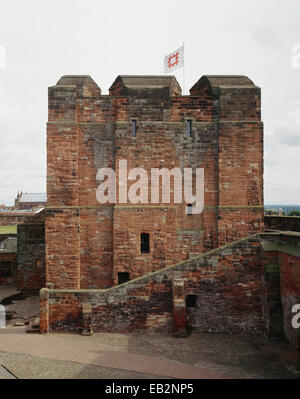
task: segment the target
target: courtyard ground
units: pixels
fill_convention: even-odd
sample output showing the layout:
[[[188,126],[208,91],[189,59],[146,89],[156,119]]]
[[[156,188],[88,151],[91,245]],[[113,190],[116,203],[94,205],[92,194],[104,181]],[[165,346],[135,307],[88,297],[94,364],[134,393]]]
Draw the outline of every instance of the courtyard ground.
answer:
[[[296,351],[291,348],[286,341],[271,341],[262,336],[257,336],[246,334],[237,335],[217,334],[192,334],[185,338],[177,338],[170,334],[143,332],[126,334],[108,333],[98,333],[88,337],[75,334],[67,334],[55,333],[45,335],[35,334],[26,334],[26,327],[20,326],[15,326],[14,320],[20,319],[21,315],[36,314],[38,302],[34,296],[23,301],[14,301],[10,306],[18,315],[5,329],[0,329],[0,363],[19,378],[36,378],[40,379],[49,378],[112,378],[116,379],[129,378],[133,379],[148,378],[296,378],[300,377],[296,370],[298,360]]]
[[[0,285],[0,304],[4,299],[5,301],[9,300],[8,304],[4,303],[7,316],[7,320],[6,322],[8,327],[13,326],[17,323],[21,324],[22,323],[25,325],[39,317],[39,295],[29,296],[24,298],[14,285]],[[9,299],[14,298],[16,299]]]

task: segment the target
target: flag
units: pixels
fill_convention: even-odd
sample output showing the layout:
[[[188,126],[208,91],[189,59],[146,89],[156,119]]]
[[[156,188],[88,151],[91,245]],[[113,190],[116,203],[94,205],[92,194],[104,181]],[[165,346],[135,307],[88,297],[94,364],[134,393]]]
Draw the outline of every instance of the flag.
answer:
[[[184,63],[184,46],[181,46],[180,48],[167,55],[164,59],[164,71],[165,73],[169,73],[178,68],[183,67]]]

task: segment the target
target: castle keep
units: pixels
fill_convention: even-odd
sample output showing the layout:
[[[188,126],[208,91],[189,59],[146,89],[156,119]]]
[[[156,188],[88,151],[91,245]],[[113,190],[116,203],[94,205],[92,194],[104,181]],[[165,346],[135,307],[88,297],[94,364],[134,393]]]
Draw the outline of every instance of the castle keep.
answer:
[[[125,281],[137,278],[199,255],[207,251],[261,231],[263,227],[263,127],[260,117],[260,89],[246,76],[204,76],[190,89],[190,95],[183,96],[179,85],[174,76],[118,76],[110,88],[109,95],[101,95],[101,90],[89,76],[63,76],[55,86],[49,88],[49,118],[47,132],[47,202],[45,222],[46,246],[46,284],[55,289],[104,289]],[[127,160],[128,169],[143,168],[150,174],[150,168],[203,168],[205,173],[204,190],[204,211],[200,214],[190,215],[186,212],[188,204],[164,203],[133,204],[129,203],[99,204],[95,195],[99,183],[96,179],[98,169],[110,167],[118,172],[119,160]]]
[[[18,287],[24,292],[40,291],[40,332],[75,331],[85,334],[96,332],[124,332],[142,329],[179,332],[245,332],[264,333],[273,337],[284,336],[294,346],[300,348],[299,331],[292,327],[293,306],[300,303],[300,218],[274,218],[263,215],[263,127],[260,117],[260,89],[246,76],[204,76],[190,89],[190,95],[183,95],[175,78],[171,76],[118,76],[110,88],[109,95],[101,95],[101,90],[89,76],[64,76],[49,91],[49,119],[47,127],[47,203],[44,209],[22,218],[22,224],[18,224],[18,242],[16,279]],[[118,182],[120,161],[127,161],[127,171],[142,167],[150,177],[152,168],[171,171],[175,168],[182,172],[187,168],[204,170],[204,205],[202,213],[192,213],[195,203],[176,202],[173,195],[179,183],[171,178],[171,201],[167,203],[161,194],[156,201],[134,202],[127,199],[119,201],[118,190],[129,191],[136,182],[128,180],[127,189],[117,185],[116,203],[100,203],[97,195],[103,176],[99,179],[99,169],[110,168],[115,171]],[[7,226],[12,218],[3,215],[0,224]],[[199,179],[193,174],[193,185]]]

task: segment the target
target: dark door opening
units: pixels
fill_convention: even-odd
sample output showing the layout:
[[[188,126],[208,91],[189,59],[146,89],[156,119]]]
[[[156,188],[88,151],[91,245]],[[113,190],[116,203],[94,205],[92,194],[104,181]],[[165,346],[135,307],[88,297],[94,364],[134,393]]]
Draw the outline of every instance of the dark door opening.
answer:
[[[150,237],[148,233],[142,233],[141,236],[141,253],[149,253],[150,251]]]
[[[127,272],[119,272],[118,275],[118,285],[121,284],[122,284],[130,280],[130,274]]]
[[[8,278],[12,277],[12,262],[10,261],[1,261],[1,270],[0,277],[3,278]]]
[[[197,305],[197,295],[192,294],[188,294],[187,296],[186,294],[186,322],[187,328],[189,331],[193,331],[195,328],[196,323]]]

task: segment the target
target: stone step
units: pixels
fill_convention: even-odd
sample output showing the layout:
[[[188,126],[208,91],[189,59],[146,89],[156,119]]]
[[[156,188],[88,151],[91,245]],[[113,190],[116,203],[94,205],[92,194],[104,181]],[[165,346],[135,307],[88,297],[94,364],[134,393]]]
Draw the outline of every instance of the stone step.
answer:
[[[30,322],[26,330],[26,333],[40,333],[39,317],[38,319],[37,317],[34,321]]]
[[[30,324],[26,329],[26,333],[40,333],[40,330],[37,328],[32,328]]]
[[[32,327],[34,328],[38,328],[39,330],[40,326],[40,320],[39,318],[35,318],[33,322],[32,323]]]

